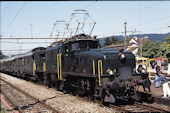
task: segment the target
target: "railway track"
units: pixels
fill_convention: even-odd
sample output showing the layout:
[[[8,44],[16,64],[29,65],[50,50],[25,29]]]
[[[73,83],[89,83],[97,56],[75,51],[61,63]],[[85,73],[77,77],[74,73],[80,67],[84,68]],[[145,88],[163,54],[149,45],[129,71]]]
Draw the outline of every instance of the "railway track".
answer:
[[[108,107],[117,111],[118,112],[126,112],[124,113],[131,112],[159,112],[163,113],[170,112],[162,109],[161,109],[153,107],[143,104],[135,102],[132,104],[128,104],[127,100],[123,99],[125,100],[121,100],[122,102],[120,103],[126,103],[126,105],[120,104],[121,105],[116,105],[110,104]],[[0,80],[4,82],[5,83],[12,85],[12,87],[15,89],[19,89],[17,88],[11,84],[6,81],[5,81],[0,78]],[[95,103],[97,103],[101,105],[99,106],[103,106],[101,101],[95,99],[94,102]],[[93,101],[91,100],[87,97],[84,98],[83,96],[83,99],[85,101]],[[37,99],[36,98],[34,103],[41,103],[41,101]],[[55,112],[60,112],[58,111],[49,110],[49,111],[57,113]],[[36,112],[40,110],[38,108],[37,107],[35,110]],[[23,92],[25,91],[20,90],[22,91],[18,91],[22,93]],[[22,106],[21,105],[21,110],[23,110],[22,108],[24,107]],[[78,97],[82,99],[82,97],[81,97],[77,95]],[[20,105],[15,105],[15,106],[19,106],[20,108]],[[26,112],[28,111],[29,113],[29,108]],[[44,104],[43,101],[42,104]],[[13,107],[15,108],[17,107]],[[17,109],[19,109],[18,107]],[[1,83],[2,85],[2,82]]]
[[[117,100],[122,102],[120,102],[120,105],[118,105],[119,101],[117,104],[109,104],[108,107],[116,110],[116,112],[131,113],[135,113],[139,112],[139,113],[143,112],[147,113],[145,112],[149,113],[153,112],[166,113],[170,112],[170,111],[165,110],[157,108],[150,106],[137,102],[131,103],[127,101],[129,100],[124,99],[122,100]],[[94,102],[95,103],[97,103],[101,105],[99,106],[104,106],[101,101],[95,99]],[[91,100],[90,99],[86,97],[86,98],[83,99],[86,101],[93,101]],[[126,105],[121,104],[123,103]]]
[[[118,105],[114,105],[110,104],[109,106],[113,108],[119,109],[124,112],[129,112],[133,113],[140,112],[145,112],[149,113],[154,112],[165,113],[170,112],[162,109],[157,108],[147,105],[137,102],[132,103],[134,104],[130,103],[132,104]],[[128,102],[124,100],[123,99],[124,103],[128,103]]]
[[[117,112],[130,113],[134,113],[139,112],[139,113],[143,112],[147,113],[145,112],[149,113],[154,112],[165,113],[170,112],[162,109],[161,109],[146,105],[141,103],[135,102],[133,104],[129,102],[126,100],[120,100],[121,102],[119,103],[125,103],[125,105],[121,104],[119,105],[115,104],[117,105],[113,104],[109,104],[108,107],[115,110]],[[95,99],[94,102],[95,103],[97,103],[104,107],[104,106],[101,101]],[[83,99],[86,101],[93,101],[91,100],[90,99],[86,97],[86,98]]]
[[[0,77],[1,85],[1,91],[5,96],[11,98],[9,99],[8,99],[11,104],[12,102],[12,106],[21,113],[26,112],[30,112],[28,113],[32,112],[34,113],[37,112],[41,112],[54,113],[58,113],[61,111],[58,111],[48,105],[36,98],[30,95],[24,91],[16,87],[12,84],[6,81],[1,78]]]
[[[24,113],[24,111],[15,102],[11,97],[9,97],[9,95],[3,90],[0,88],[0,91],[2,94],[1,94],[1,99],[4,99],[2,98],[4,96],[6,100],[11,104],[9,105],[10,107],[9,107],[9,111],[17,112],[18,111],[19,113]],[[2,95],[4,95],[2,96]],[[18,110],[16,111],[16,110]]]

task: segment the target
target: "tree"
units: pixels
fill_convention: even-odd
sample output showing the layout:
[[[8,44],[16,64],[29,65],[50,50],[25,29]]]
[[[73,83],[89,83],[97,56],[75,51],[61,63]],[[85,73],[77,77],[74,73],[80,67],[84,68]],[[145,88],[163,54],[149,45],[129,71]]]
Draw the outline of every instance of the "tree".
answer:
[[[143,57],[152,58],[156,58],[162,55],[164,58],[168,58],[169,62],[170,60],[170,47],[168,43],[168,39],[170,38],[166,38],[165,42],[154,42],[156,43],[149,41],[145,42],[142,47],[142,55]],[[141,55],[141,48],[139,48],[137,53],[140,57]]]
[[[108,37],[105,39],[104,47],[105,46],[107,46],[111,44],[111,42]]]
[[[119,41],[117,37],[116,37],[115,41],[118,42]]]
[[[160,50],[159,54],[166,58],[168,58],[169,63],[170,61],[170,46],[166,41],[164,42],[160,45]]]
[[[158,54],[157,54],[159,51],[159,47],[160,43],[159,45],[160,42],[153,43],[152,41],[148,41],[144,43],[142,47],[142,56],[145,57],[150,58],[154,58],[158,57]],[[141,55],[141,48],[139,48],[137,53],[140,57]]]
[[[111,43],[115,44],[116,42],[116,38],[115,40],[114,36],[112,36]]]
[[[153,58],[154,54],[154,51],[153,53],[151,47],[153,46],[153,42],[149,41],[148,41],[144,43],[142,47],[142,56],[144,57]],[[137,53],[140,57],[141,55],[141,48],[139,48]]]
[[[169,59],[168,60],[170,63],[170,34],[166,39],[165,37],[165,42],[164,43],[166,50],[164,56]]]
[[[170,34],[166,39],[165,37],[165,41],[169,44],[170,44]]]

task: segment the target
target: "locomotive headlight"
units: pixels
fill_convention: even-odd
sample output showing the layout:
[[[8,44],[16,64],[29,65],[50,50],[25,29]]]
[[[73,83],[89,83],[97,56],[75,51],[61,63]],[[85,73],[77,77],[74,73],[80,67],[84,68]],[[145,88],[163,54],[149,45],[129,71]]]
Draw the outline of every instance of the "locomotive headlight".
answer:
[[[122,52],[125,50],[121,49],[119,53],[119,60],[124,64],[126,61],[126,57],[124,53]]]
[[[111,69],[107,69],[107,71],[106,71],[109,75],[113,75],[113,71]]]
[[[104,59],[106,59],[106,56],[104,54]]]
[[[114,74],[117,72],[115,68],[113,71]]]
[[[124,54],[120,54],[120,58],[122,59],[126,57],[125,56]]]

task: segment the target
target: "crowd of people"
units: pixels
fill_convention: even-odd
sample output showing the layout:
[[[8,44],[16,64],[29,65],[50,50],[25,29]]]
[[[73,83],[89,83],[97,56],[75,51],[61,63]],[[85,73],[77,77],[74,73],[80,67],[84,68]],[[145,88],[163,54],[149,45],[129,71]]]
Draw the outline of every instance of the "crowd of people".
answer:
[[[160,69],[156,61],[155,63],[154,61],[153,66],[153,67],[155,71],[154,74],[155,72],[155,78],[154,83],[155,81],[155,87],[158,88],[160,87],[160,82],[162,83],[163,89],[163,94],[162,98],[170,98],[170,89],[168,83],[168,81],[166,77]],[[141,64],[143,63],[137,63],[137,65],[136,72],[141,74],[141,77],[143,81],[143,90],[146,91],[145,87],[146,88],[148,88],[148,92],[151,92],[151,87],[150,89],[151,85],[151,81],[149,79],[148,75],[146,71],[146,66],[144,65]]]

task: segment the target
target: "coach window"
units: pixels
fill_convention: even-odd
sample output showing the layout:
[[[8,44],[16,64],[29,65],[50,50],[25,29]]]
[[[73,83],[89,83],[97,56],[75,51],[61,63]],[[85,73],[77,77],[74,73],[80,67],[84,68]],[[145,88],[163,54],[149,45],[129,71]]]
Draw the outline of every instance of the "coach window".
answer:
[[[27,57],[27,64],[30,64],[30,58],[32,57]]]
[[[87,42],[80,42],[80,48],[85,49],[83,48],[87,48]]]
[[[98,42],[96,41],[92,42],[92,41],[88,43],[89,48],[91,49],[95,48],[99,48],[100,47]]]
[[[25,65],[29,64],[27,62],[27,57],[25,57]]]
[[[74,43],[71,45],[72,51],[79,50],[79,43]]]
[[[19,63],[19,60],[17,58],[16,60],[16,65],[20,64]]]

